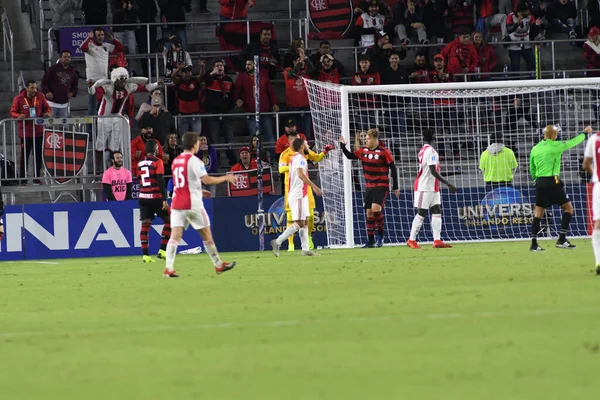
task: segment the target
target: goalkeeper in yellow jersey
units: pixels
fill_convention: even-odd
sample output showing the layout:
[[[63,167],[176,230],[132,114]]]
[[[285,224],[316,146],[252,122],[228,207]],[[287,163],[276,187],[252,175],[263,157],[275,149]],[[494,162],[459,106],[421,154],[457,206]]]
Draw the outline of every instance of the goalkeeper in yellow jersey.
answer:
[[[285,184],[284,197],[284,203],[286,214],[287,225],[288,227],[294,223],[288,203],[288,187],[289,165],[294,152],[291,147],[292,142],[300,136],[295,129],[290,129],[287,134],[290,146],[281,153],[279,160],[279,173],[284,175]],[[314,227],[314,209],[316,205],[312,189],[308,187],[309,214],[308,221],[309,243],[309,250],[315,249],[312,239],[312,234]],[[319,162],[323,160],[328,151],[332,150],[336,147],[330,143],[324,147],[321,153],[316,153],[308,148],[305,158],[310,161]],[[294,238],[292,235],[288,240],[288,251],[294,251]]]

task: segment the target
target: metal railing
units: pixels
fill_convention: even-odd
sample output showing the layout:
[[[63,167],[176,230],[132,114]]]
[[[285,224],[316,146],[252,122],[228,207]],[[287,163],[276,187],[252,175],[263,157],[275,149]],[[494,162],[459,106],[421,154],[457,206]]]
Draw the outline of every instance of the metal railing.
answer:
[[[11,83],[11,91],[15,90],[14,62],[14,47],[13,34],[8,17],[5,10],[1,15],[3,38],[3,58],[5,63],[7,60],[7,56],[10,57]]]

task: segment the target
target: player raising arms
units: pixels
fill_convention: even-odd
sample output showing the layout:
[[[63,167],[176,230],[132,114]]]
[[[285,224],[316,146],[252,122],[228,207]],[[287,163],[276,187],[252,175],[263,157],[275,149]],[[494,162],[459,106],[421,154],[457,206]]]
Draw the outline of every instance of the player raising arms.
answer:
[[[161,246],[157,258],[166,259],[166,247],[171,234],[171,230],[169,212],[166,189],[163,177],[164,173],[164,165],[162,160],[156,157],[157,147],[157,142],[153,140],[146,142],[145,147],[146,157],[137,163],[137,175],[140,180],[140,192],[138,196],[140,209],[140,217],[142,224],[140,234],[140,238],[143,255],[143,262],[146,263],[156,262],[153,258],[149,256],[148,249],[149,246],[148,237],[152,220],[157,214],[162,220],[164,225],[161,235]]]
[[[594,228],[592,234],[592,245],[595,258],[596,274],[600,276],[600,138],[597,133],[590,136],[587,143],[584,155],[583,167],[592,178],[593,185],[592,200],[592,215],[594,223]]]
[[[542,247],[538,245],[537,236],[540,231],[540,224],[546,208],[550,207],[555,204],[559,205],[563,211],[559,235],[555,248],[572,249],[576,247],[567,240],[566,234],[575,210],[564,189],[564,183],[559,179],[562,153],[567,150],[583,142],[586,138],[586,134],[582,133],[577,136],[566,141],[557,141],[560,130],[560,126],[548,125],[543,131],[544,139],[532,148],[530,155],[530,173],[536,185],[536,198],[534,216],[532,224],[532,239],[530,251],[544,251]],[[588,134],[592,133],[592,128],[588,126],[583,130]]]
[[[442,177],[440,173],[439,155],[433,147],[435,136],[435,132],[431,129],[427,128],[422,132],[424,143],[418,154],[419,170],[414,186],[414,207],[418,210],[414,218],[411,229],[410,237],[407,243],[408,247],[415,249],[421,249],[416,240],[423,222],[429,211],[431,212],[431,223],[434,239],[433,248],[451,248],[452,246],[443,242],[441,238],[442,221],[441,214],[441,199],[439,189],[439,182],[444,183],[452,193],[456,192],[456,187]]]
[[[392,188],[397,198],[399,196],[397,170],[396,170],[393,157],[388,149],[380,145],[378,131],[375,129],[371,129],[367,132],[366,139],[366,146],[359,149],[352,153],[346,149],[344,136],[340,137],[341,148],[345,156],[349,159],[359,159],[362,163],[367,190],[364,199],[364,207],[367,211],[367,230],[368,242],[363,248],[382,247],[384,238],[384,219],[382,214],[382,210],[389,191],[389,176],[390,170],[392,175]],[[376,243],[375,241],[375,229],[377,229],[379,235]]]
[[[288,193],[288,189],[289,178],[288,180],[290,162],[295,153],[291,146],[294,140],[300,137],[298,132],[295,129],[295,125],[293,125],[293,129],[289,130],[286,134],[288,138],[290,146],[281,153],[279,161],[279,173],[284,175],[285,189],[284,200],[284,204],[287,217],[287,228],[294,223],[289,206],[287,197]],[[314,245],[312,239],[312,234],[314,226],[314,209],[316,206],[315,200],[310,186],[308,186],[309,216],[308,215],[309,250],[314,250]],[[306,145],[304,158],[313,162],[319,162],[323,160],[328,152],[334,148],[334,145],[330,144],[324,147],[321,153],[317,154]],[[288,238],[288,251],[294,251],[294,241],[293,235]]]
[[[174,264],[177,248],[184,230],[191,224],[193,228],[197,230],[202,238],[205,249],[211,260],[218,275],[235,267],[235,262],[229,263],[221,261],[211,233],[209,217],[204,207],[203,200],[204,193],[202,189],[202,184],[209,185],[214,185],[226,182],[235,183],[235,175],[228,175],[217,177],[212,177],[207,174],[204,163],[194,155],[199,152],[200,143],[198,133],[188,132],[183,135],[182,141],[184,152],[173,160],[172,166],[174,189],[174,193],[171,206],[172,234],[167,246],[166,257],[166,268],[164,272],[164,278],[171,278],[178,277],[174,268]]]
[[[305,158],[305,151],[308,146],[303,138],[297,138],[292,143],[291,147],[295,153],[291,159],[288,173],[287,196],[292,219],[294,223],[288,227],[278,238],[270,242],[275,256],[278,257],[281,244],[292,235],[299,231],[301,240],[302,252],[302,256],[316,256],[317,254],[309,250],[308,229],[309,206],[308,191],[309,186],[313,189],[314,193],[319,196],[322,195],[320,188],[313,183],[308,177],[308,164]]]

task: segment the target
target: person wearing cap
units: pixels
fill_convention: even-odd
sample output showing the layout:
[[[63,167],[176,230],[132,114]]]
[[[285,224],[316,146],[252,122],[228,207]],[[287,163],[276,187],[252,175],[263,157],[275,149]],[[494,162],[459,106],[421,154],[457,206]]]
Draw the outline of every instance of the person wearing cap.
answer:
[[[323,62],[323,56],[328,55],[333,64],[332,66],[336,68],[341,76],[344,76],[345,69],[343,64],[338,60],[336,60],[331,50],[331,45],[329,41],[325,40],[320,42],[319,51],[315,52],[309,57],[314,66],[318,70]]]
[[[177,110],[180,117],[178,119],[178,127],[181,135],[187,132],[192,132],[201,133],[202,127],[200,118],[196,115],[200,113],[200,96],[205,73],[205,63],[203,59],[199,61],[200,70],[197,77],[192,77],[192,67],[180,64],[171,76],[175,86],[177,101]]]
[[[491,137],[491,144],[481,153],[479,164],[479,168],[484,174],[484,180],[487,190],[490,191],[499,187],[508,186],[512,186],[514,172],[518,166],[516,158],[513,151],[504,145],[502,133],[496,131]]]
[[[447,44],[442,50],[440,54],[444,57],[446,64],[446,68],[448,72],[453,74],[466,73],[473,73],[478,65],[479,63],[479,57],[477,51],[471,42],[471,32],[467,30],[463,30],[460,35],[453,41]]]
[[[229,144],[234,142],[234,135],[233,126],[229,118],[223,115],[229,113],[233,107],[233,94],[234,84],[232,78],[225,74],[225,63],[223,59],[218,59],[214,61],[212,70],[206,75],[205,82],[205,99],[204,108],[207,114],[221,114],[224,116],[208,117],[207,120],[211,143],[225,142]],[[236,153],[228,146],[226,153],[230,166],[234,165],[237,161]]]
[[[163,162],[167,162],[168,160],[164,153],[163,148],[159,141],[153,136],[153,129],[151,125],[147,123],[140,123],[140,135],[131,141],[131,148],[132,172],[133,176],[137,176],[137,170],[138,162],[144,159],[146,156],[145,146],[147,141],[155,141],[157,145],[157,157],[163,159]]]
[[[386,32],[382,31],[377,33],[377,41],[374,47],[368,49],[366,53],[369,55],[371,62],[371,69],[380,73],[381,74],[389,65],[389,59],[392,53],[396,53],[403,60],[406,56],[406,49],[403,45],[398,51],[394,50],[393,46],[390,42],[389,36]]]
[[[335,60],[331,54],[325,54],[320,57],[319,63],[313,72],[312,78],[318,81],[338,84],[340,83],[340,79],[343,75],[343,70],[340,70],[335,64],[340,64],[338,60]]]
[[[288,67],[284,71],[286,94],[286,106],[289,111],[298,111],[301,113],[294,116],[302,130],[308,137],[312,138],[311,133],[311,125],[312,119],[310,113],[308,94],[303,77],[309,78],[314,71],[314,66],[305,54],[303,49],[299,47],[297,56],[293,63],[293,68]]]
[[[368,2],[368,13],[361,14],[357,19],[355,25],[355,31],[357,35],[357,39],[359,40],[359,46],[365,48],[374,47],[376,40],[376,33],[385,30],[389,22],[385,17],[385,16],[379,13],[379,2],[376,0],[372,0]]]
[[[586,63],[586,68],[590,70],[597,70],[593,71],[586,72],[586,76],[591,77],[595,77],[600,76],[600,28],[593,26],[588,33],[588,40],[583,44],[583,48],[584,56]]]
[[[291,226],[294,222],[292,217],[287,198],[288,188],[288,179],[291,160],[295,153],[291,145],[294,140],[299,138],[299,134],[294,130],[287,131],[288,147],[281,154],[279,160],[279,173],[283,175],[283,180],[285,185],[284,192],[284,205],[287,216],[287,227]],[[316,206],[315,200],[312,191],[309,186],[308,190],[309,212],[308,222],[309,236],[309,249],[313,249],[314,245],[312,239],[312,234],[314,227],[314,209]],[[305,155],[305,159],[312,162],[317,163],[323,160],[328,152],[336,148],[331,143],[323,147],[322,153],[316,153],[309,149]],[[294,251],[293,235],[288,240],[288,251]]]
[[[425,45],[430,43],[427,37],[426,27],[424,23],[425,11],[425,5],[422,1],[404,0],[399,0],[394,7],[394,15],[395,31],[402,44],[406,46],[411,43],[407,33],[410,35],[415,31],[420,44]]]
[[[240,161],[233,165],[229,172],[244,171],[255,169],[258,169],[256,159],[252,159],[249,147],[243,145],[238,151],[238,155]]]
[[[428,81],[430,83],[434,83],[455,82],[454,74],[448,72],[446,66],[445,59],[444,55],[440,54],[436,54],[433,58],[433,69],[429,72]]]

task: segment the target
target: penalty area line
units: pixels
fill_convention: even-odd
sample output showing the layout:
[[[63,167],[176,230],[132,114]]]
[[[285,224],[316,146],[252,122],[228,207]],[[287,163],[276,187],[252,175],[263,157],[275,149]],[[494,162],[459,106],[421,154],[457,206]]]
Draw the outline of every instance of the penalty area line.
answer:
[[[540,309],[513,311],[481,311],[461,313],[443,313],[407,314],[355,317],[324,318],[288,320],[264,321],[230,322],[181,325],[164,325],[140,327],[85,329],[32,331],[10,331],[0,332],[0,338],[7,339],[25,337],[48,336],[79,336],[92,335],[165,332],[179,332],[228,329],[291,327],[317,325],[337,323],[365,323],[388,322],[402,322],[420,320],[454,320],[500,318],[507,317],[540,317],[553,315],[596,314],[600,313],[600,308],[560,308],[558,309]]]

